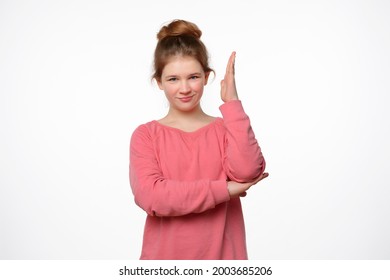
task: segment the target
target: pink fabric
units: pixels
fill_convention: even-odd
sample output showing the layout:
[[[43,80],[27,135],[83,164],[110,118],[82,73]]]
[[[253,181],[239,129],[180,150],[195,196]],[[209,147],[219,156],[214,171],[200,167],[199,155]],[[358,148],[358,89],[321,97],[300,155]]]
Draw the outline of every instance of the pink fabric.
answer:
[[[219,107],[224,118],[218,118],[213,122],[193,132],[186,132],[152,121],[139,126],[132,135],[130,146],[130,181],[136,204],[146,211],[147,215],[144,233],[142,251],[140,259],[247,259],[244,221],[239,197],[231,200],[227,188],[227,180],[234,180],[240,182],[248,182],[260,175],[265,170],[265,162],[247,116],[240,101],[230,101]]]

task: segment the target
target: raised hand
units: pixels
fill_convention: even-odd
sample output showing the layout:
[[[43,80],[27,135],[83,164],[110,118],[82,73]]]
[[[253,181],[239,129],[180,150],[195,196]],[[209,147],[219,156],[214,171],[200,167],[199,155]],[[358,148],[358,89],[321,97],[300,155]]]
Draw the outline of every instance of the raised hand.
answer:
[[[268,177],[269,173],[263,173],[253,181],[252,182],[244,183],[240,183],[233,181],[229,181],[228,184],[228,190],[231,198],[240,196],[242,197],[246,196],[246,191],[252,186],[256,184],[263,179],[267,177]]]
[[[236,88],[235,79],[235,68],[234,66],[235,62],[236,52],[232,52],[231,56],[230,57],[226,68],[226,72],[224,78],[221,82],[221,99],[225,102],[227,102],[233,100],[238,100],[238,96]]]

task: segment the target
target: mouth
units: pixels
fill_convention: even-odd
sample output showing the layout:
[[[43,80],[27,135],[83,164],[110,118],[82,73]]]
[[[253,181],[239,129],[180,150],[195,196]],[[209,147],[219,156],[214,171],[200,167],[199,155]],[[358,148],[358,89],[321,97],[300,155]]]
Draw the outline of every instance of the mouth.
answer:
[[[194,95],[190,96],[189,96],[178,98],[181,102],[186,102],[184,103],[189,102],[190,102],[194,96]]]

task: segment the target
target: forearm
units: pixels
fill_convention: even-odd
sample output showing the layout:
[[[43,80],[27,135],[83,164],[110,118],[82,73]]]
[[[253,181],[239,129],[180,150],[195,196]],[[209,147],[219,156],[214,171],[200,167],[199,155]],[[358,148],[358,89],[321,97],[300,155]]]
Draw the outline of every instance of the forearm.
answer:
[[[250,119],[244,111],[240,100],[226,102],[220,108],[223,117],[226,130],[226,139],[225,160],[224,165],[229,178],[239,182],[246,182],[254,179],[264,172],[265,168],[265,161],[250,123]]]
[[[156,177],[150,176],[139,179],[134,173],[131,177],[131,182],[136,204],[144,210],[150,215],[157,216],[180,216],[192,213],[200,213],[213,208],[217,205],[230,199],[229,192],[227,188],[227,182],[223,180],[178,181],[165,179],[161,177]]]

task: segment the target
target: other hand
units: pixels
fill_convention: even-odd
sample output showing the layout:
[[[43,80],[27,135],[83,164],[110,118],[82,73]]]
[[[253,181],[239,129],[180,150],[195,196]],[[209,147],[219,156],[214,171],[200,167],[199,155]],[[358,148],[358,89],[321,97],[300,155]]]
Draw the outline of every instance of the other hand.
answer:
[[[246,191],[252,186],[256,184],[265,178],[269,177],[269,173],[263,173],[258,177],[254,180],[254,181],[246,183],[240,183],[233,181],[228,181],[228,190],[231,198],[240,196],[242,197],[246,196]]]
[[[226,72],[224,78],[221,82],[221,99],[225,102],[227,102],[233,100],[239,100],[236,88],[235,77],[235,62],[236,52],[232,52],[231,56],[230,57],[226,68]]]

